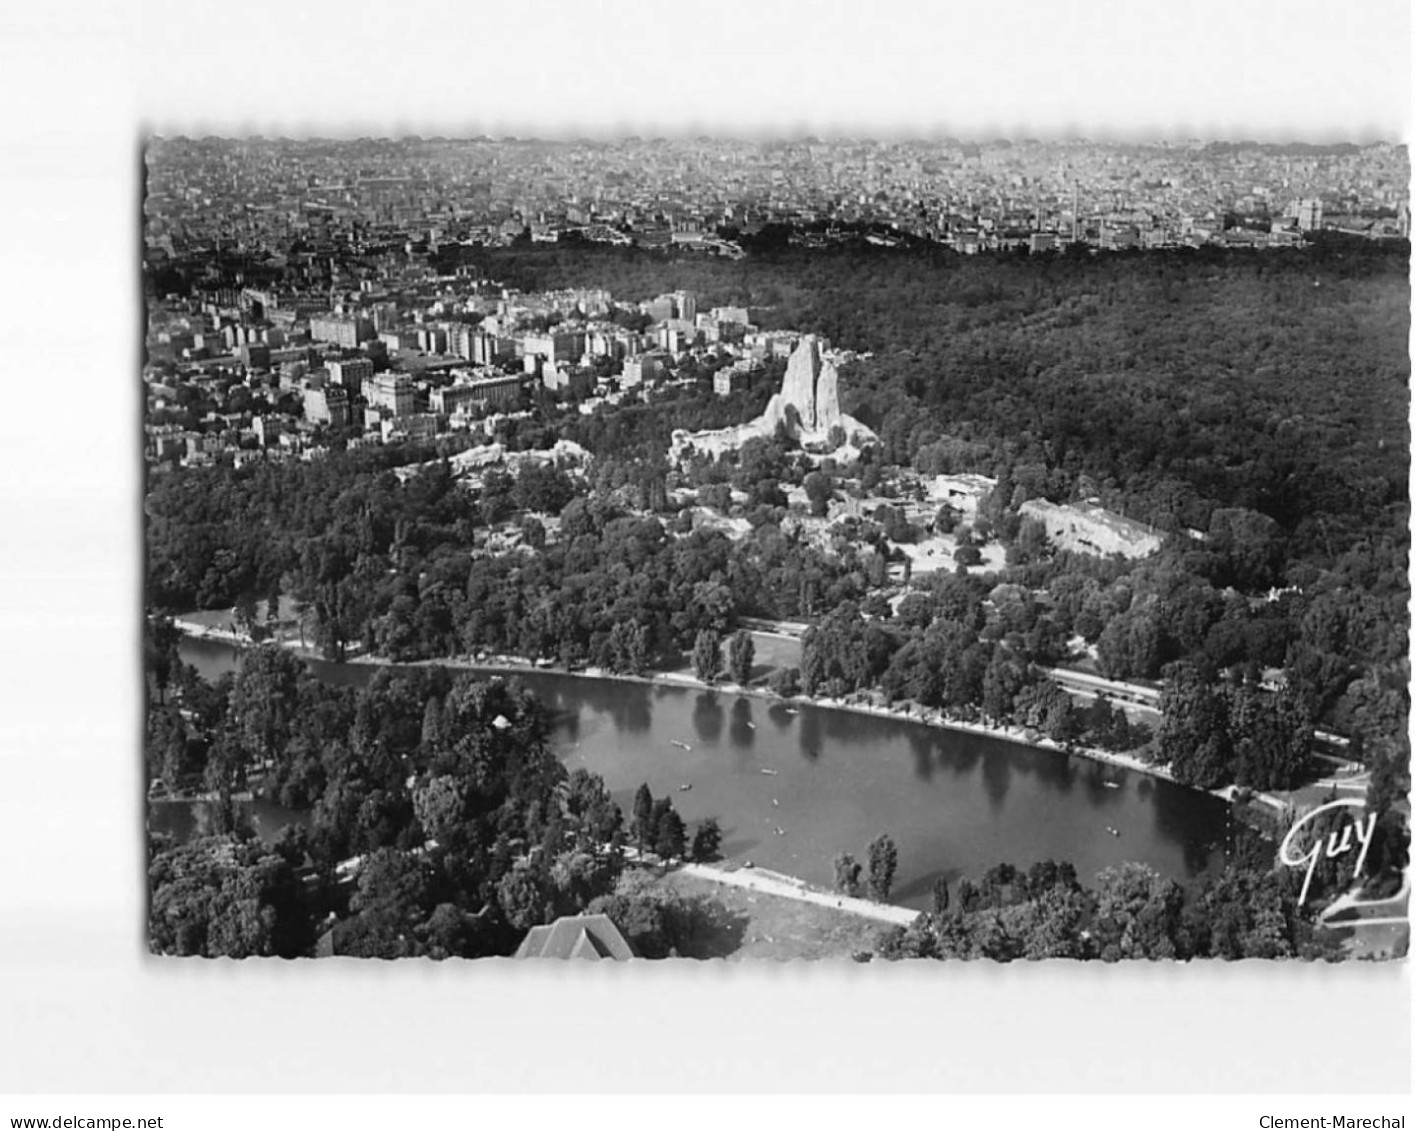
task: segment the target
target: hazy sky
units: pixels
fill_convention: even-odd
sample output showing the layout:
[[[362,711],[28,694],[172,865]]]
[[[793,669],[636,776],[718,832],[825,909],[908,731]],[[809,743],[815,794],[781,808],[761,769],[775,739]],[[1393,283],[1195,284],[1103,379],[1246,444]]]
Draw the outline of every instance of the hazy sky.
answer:
[[[120,9],[107,18],[129,40],[136,116],[163,132],[554,134],[586,132],[956,133],[1017,136],[1060,133],[1366,140],[1403,138],[1410,121],[1411,26],[1408,0],[1191,0],[1169,3],[978,0],[956,5],[903,0],[711,0],[703,5],[644,0],[603,3],[527,0],[491,5],[435,0],[373,5],[252,0],[217,16],[194,14],[188,0],[148,0],[136,14]]]

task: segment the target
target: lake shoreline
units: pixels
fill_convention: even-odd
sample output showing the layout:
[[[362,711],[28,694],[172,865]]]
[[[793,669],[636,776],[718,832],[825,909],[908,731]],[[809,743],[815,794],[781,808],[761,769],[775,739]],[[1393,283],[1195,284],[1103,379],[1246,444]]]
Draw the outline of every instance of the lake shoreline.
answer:
[[[273,639],[265,643],[276,643],[304,660],[376,667],[438,667],[499,674],[545,674],[744,695],[790,708],[798,704],[908,722],[959,733],[966,733],[1030,748],[1077,756],[1125,770],[1134,771],[1231,804],[1237,786],[1206,790],[1178,782],[1168,770],[1131,755],[1080,746],[1064,746],[1042,735],[1029,736],[1025,728],[949,718],[940,708],[897,708],[826,697],[782,697],[768,690],[729,682],[708,684],[685,672],[656,672],[645,675],[612,672],[594,666],[573,670],[560,665],[540,666],[526,657],[491,656],[484,660],[468,655],[425,660],[397,661],[367,653],[352,656],[343,661],[328,661],[315,650],[289,639]],[[258,643],[238,633],[174,617],[173,624],[185,634],[200,639],[214,640],[247,649]],[[1274,796],[1254,791],[1252,798],[1279,812],[1284,804]]]

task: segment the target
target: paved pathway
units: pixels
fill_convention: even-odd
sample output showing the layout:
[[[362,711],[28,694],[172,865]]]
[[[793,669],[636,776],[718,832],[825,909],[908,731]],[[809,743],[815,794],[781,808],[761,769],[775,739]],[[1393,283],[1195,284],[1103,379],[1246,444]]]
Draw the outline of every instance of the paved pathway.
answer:
[[[837,909],[893,925],[907,926],[919,916],[920,912],[907,908],[813,890],[797,879],[757,868],[729,870],[702,864],[683,864],[679,870],[684,874],[714,882]]]

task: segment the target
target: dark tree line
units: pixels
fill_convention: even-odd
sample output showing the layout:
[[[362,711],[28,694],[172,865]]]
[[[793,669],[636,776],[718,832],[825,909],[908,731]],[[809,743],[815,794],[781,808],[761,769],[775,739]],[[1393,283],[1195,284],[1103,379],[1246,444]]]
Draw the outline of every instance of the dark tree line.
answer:
[[[484,650],[599,664],[616,671],[641,672],[657,658],[690,650],[702,630],[728,635],[740,614],[789,617],[863,592],[867,581],[861,563],[824,553],[768,521],[757,527],[747,544],[735,546],[722,533],[704,530],[675,538],[658,516],[632,513],[610,493],[586,495],[561,472],[526,473],[515,480],[490,476],[480,492],[458,487],[442,463],[400,485],[393,476],[353,462],[342,468],[329,464],[271,466],[254,471],[214,469],[163,479],[149,496],[148,597],[156,608],[231,607],[258,596],[292,595],[304,611],[312,642],[331,658],[341,658],[352,643],[393,660],[427,659]],[[553,543],[531,534],[521,553],[491,554],[477,550],[486,527],[517,512],[557,509],[560,535]]]
[[[1238,958],[1336,958],[1336,945],[1323,937],[1297,903],[1301,880],[1292,869],[1269,870],[1244,861],[1232,863],[1221,875],[1189,889],[1143,865],[1130,863],[1101,872],[1092,887],[1081,885],[1071,864],[1045,861],[1023,871],[1008,864],[996,865],[979,880],[960,879],[951,895],[946,881],[936,884],[933,909],[907,927],[892,928],[881,935],[876,951],[882,958],[987,959],[1003,961],[1061,958],[1083,960]]]

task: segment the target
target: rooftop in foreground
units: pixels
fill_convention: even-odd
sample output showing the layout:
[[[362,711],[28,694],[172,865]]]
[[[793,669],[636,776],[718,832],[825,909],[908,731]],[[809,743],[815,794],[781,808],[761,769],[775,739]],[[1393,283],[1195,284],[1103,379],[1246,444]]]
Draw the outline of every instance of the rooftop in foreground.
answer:
[[[626,960],[635,957],[633,950],[615,925],[606,915],[563,917],[548,925],[533,927],[516,951],[515,958],[602,959]]]

